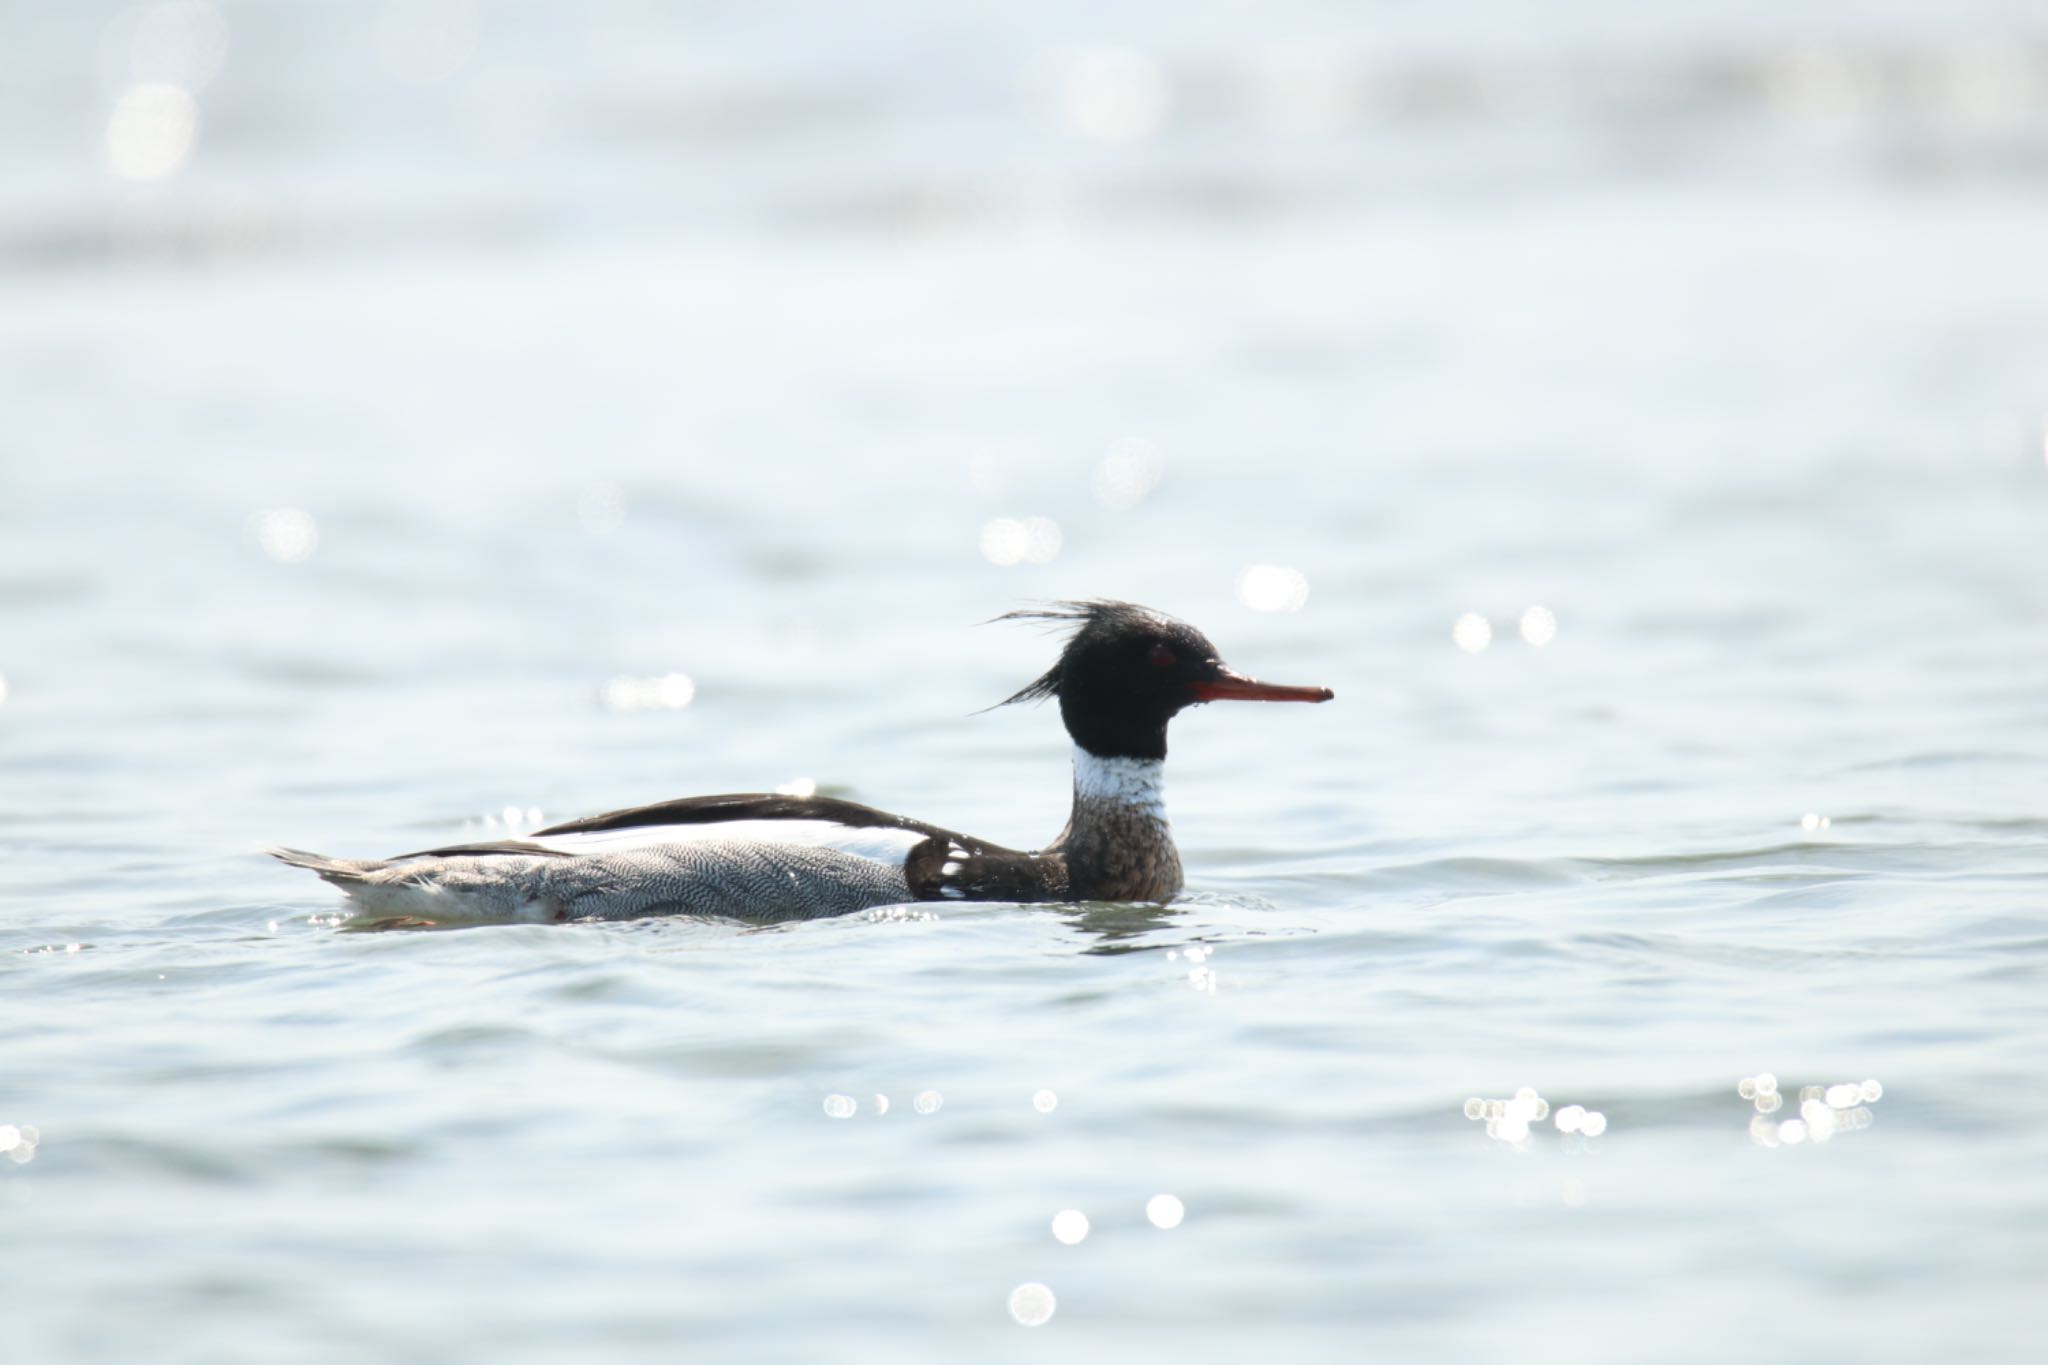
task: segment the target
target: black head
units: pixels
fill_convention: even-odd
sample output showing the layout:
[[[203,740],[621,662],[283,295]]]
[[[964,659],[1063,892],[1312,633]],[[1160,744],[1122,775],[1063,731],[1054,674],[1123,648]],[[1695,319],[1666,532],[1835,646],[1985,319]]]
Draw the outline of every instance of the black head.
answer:
[[[1327,688],[1278,686],[1244,677],[1223,664],[1214,645],[1192,626],[1151,609],[1117,600],[1056,602],[1046,607],[1012,612],[996,619],[1044,620],[1073,626],[1073,632],[1052,669],[1003,703],[1058,697],[1064,725],[1075,742],[1097,756],[1162,759],[1166,752],[1166,726],[1173,716],[1189,705],[1218,700],[1327,701],[1334,695]]]

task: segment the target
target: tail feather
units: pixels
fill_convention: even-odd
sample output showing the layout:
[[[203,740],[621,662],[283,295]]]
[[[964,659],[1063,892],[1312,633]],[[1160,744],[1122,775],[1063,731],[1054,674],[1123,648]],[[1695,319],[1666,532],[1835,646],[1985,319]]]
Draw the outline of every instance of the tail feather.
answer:
[[[416,924],[553,921],[566,917],[564,907],[534,884],[529,864],[556,862],[552,855],[539,857],[498,855],[445,857],[422,855],[393,860],[336,858],[292,848],[270,847],[263,851],[290,866],[308,870],[345,892],[350,913],[367,921]]]
[[[263,851],[287,865],[309,870],[330,883],[344,887],[363,884],[375,872],[387,865],[382,860],[334,858],[302,850],[273,846]]]

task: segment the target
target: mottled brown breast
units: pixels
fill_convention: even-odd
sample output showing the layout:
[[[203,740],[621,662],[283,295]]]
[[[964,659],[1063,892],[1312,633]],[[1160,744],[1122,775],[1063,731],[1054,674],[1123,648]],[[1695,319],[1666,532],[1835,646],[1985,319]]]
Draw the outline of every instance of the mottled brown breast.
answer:
[[[1068,828],[1054,848],[1065,854],[1072,899],[1103,900],[1166,901],[1183,887],[1183,870],[1167,824],[1154,813],[1125,804],[1103,801],[1078,801]]]

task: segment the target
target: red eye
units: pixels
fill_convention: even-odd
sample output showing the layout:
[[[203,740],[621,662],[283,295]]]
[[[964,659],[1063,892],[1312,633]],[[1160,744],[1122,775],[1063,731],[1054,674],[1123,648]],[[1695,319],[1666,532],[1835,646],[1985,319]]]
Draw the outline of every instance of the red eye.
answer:
[[[1177,661],[1177,656],[1170,648],[1162,644],[1156,644],[1150,649],[1149,662],[1155,667],[1172,667]]]

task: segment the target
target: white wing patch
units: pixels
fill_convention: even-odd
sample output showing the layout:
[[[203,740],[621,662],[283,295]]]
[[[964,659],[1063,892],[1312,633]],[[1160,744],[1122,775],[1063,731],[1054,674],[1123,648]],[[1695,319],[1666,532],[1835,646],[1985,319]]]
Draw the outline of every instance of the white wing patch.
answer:
[[[855,827],[828,820],[754,819],[643,826],[533,836],[524,841],[552,851],[577,855],[612,854],[686,842],[725,841],[827,848],[901,868],[911,850],[930,837],[917,831],[890,826]]]

